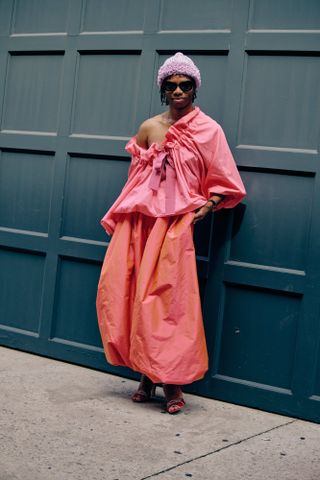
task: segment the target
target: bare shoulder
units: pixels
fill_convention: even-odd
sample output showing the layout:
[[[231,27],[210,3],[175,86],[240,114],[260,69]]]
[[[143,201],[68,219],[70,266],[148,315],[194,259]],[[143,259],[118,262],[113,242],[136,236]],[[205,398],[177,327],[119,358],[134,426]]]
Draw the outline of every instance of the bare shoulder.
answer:
[[[136,138],[138,145],[144,148],[148,148],[149,146],[149,139],[155,129],[159,128],[161,124],[161,114],[150,118],[144,121],[140,126],[137,133]]]
[[[162,123],[162,114],[159,114],[144,121],[139,128],[138,132],[139,131],[147,131],[154,128],[155,127]]]

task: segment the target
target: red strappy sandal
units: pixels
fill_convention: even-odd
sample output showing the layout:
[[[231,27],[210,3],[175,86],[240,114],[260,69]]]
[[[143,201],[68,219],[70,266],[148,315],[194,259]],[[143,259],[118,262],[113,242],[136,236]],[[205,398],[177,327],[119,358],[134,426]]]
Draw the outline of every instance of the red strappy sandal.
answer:
[[[176,385],[165,384],[164,383],[163,388],[167,403],[166,404],[166,409],[168,413],[173,414],[177,413],[183,409],[185,405],[185,401],[182,395],[182,391],[180,386]]]
[[[149,401],[155,394],[156,386],[146,375],[142,375],[141,377],[139,386],[136,392],[135,391],[131,398],[133,402],[140,403],[144,403]]]

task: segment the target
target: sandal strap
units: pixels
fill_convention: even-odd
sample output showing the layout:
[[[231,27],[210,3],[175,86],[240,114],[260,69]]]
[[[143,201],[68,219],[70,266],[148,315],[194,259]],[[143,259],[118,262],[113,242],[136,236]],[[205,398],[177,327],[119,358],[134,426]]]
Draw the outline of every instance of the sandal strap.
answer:
[[[151,397],[153,397],[155,394],[156,385],[149,379],[145,376],[142,376],[138,389],[134,392],[131,398],[134,402],[140,403],[149,401]]]
[[[167,402],[167,408],[170,408],[172,406],[181,406],[182,408],[185,404],[185,400],[182,398],[176,398],[178,399],[173,399]]]
[[[139,395],[144,397],[148,397],[150,395],[149,391],[148,393],[145,391],[141,389],[137,389],[139,390],[135,391],[133,395]]]

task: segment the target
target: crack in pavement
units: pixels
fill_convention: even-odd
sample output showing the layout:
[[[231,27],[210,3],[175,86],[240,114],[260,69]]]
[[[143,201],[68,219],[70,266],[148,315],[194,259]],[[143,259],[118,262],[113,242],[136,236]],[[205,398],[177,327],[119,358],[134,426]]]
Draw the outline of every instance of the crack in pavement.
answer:
[[[216,453],[218,453],[224,450],[240,444],[249,440],[286,426],[298,421],[295,419],[280,425],[278,425],[269,429],[250,436],[242,439],[230,444],[223,446],[205,454],[201,455],[195,457],[175,465],[164,469],[160,471],[147,476],[140,479],[141,480],[145,480],[153,478],[162,474],[173,470],[184,465],[191,463],[194,461],[205,458]]]

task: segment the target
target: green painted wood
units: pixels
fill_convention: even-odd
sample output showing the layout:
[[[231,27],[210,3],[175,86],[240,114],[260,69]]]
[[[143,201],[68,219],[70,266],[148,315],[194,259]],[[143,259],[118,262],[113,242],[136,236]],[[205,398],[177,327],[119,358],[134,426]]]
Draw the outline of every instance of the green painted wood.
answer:
[[[246,185],[248,196],[233,212],[220,212],[196,226],[195,235],[199,280],[211,367],[204,380],[188,387],[188,391],[215,398],[319,422],[320,418],[320,249],[319,112],[320,96],[319,35],[320,9],[318,0],[248,1],[199,0],[195,10],[193,0],[178,1],[172,0],[72,0],[52,2],[39,0],[2,0],[0,6],[0,341],[3,345],[127,376],[135,376],[129,370],[108,365],[104,357],[95,314],[95,295],[101,265],[109,240],[98,221],[120,192],[126,177],[130,160],[124,150],[125,144],[144,119],[162,110],[154,80],[159,64],[179,49],[191,56],[200,67],[203,81],[197,100],[202,109],[222,124]]]

